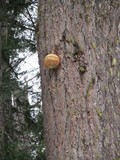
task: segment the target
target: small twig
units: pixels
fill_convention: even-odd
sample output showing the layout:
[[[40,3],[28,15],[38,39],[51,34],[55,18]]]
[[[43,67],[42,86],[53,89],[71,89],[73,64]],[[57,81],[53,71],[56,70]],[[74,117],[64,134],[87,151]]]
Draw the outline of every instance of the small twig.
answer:
[[[32,23],[33,27],[35,28],[35,24],[29,11],[27,7],[26,6],[26,10]]]
[[[10,137],[6,131],[4,132],[10,141],[11,142],[13,143],[13,141]]]

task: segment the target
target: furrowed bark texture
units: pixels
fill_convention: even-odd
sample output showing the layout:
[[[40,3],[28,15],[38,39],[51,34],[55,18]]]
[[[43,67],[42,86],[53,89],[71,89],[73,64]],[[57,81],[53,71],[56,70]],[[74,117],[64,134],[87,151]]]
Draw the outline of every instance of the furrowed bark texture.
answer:
[[[120,13],[120,3],[116,0],[93,1],[95,0],[87,1],[79,0],[53,0],[47,1],[43,0],[39,0],[39,12],[38,19],[39,23],[38,38],[38,50],[41,74],[42,94],[42,98],[44,114],[44,122],[46,146],[46,152],[47,160],[117,160],[120,156],[120,47],[120,41],[119,37],[120,29],[119,19]],[[45,56],[54,50],[61,58],[61,65],[56,69],[47,69],[44,67],[43,60]]]

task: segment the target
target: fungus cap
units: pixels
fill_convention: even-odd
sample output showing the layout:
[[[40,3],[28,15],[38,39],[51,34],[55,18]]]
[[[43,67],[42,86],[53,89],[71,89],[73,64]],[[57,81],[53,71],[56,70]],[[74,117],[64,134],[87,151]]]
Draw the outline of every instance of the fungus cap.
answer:
[[[57,68],[60,63],[60,57],[55,54],[51,54],[53,53],[49,54],[44,58],[44,65],[46,68],[53,69]]]

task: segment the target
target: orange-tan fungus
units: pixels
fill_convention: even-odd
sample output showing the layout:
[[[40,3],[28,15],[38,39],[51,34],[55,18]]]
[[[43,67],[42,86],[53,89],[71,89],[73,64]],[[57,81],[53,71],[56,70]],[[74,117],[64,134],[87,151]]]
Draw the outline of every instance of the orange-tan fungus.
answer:
[[[45,67],[50,69],[54,69],[58,67],[60,63],[60,57],[55,54],[51,54],[53,53],[49,54],[44,58],[44,65]]]

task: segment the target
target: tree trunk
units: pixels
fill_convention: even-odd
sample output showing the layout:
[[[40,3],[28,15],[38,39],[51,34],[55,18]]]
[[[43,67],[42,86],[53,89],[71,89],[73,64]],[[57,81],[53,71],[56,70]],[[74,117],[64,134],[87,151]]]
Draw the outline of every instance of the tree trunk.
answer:
[[[42,99],[44,115],[44,123],[46,147],[46,152],[47,160],[116,160],[120,158],[120,38],[120,25],[119,21],[120,11],[120,3],[116,0],[100,0],[102,1],[94,0],[55,0],[46,1],[44,0],[39,0],[39,12],[38,19],[39,23],[38,36],[38,49],[41,75],[42,95]],[[61,59],[61,65],[56,69],[48,69],[44,67],[44,57],[51,52],[55,52]]]

